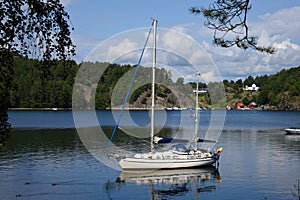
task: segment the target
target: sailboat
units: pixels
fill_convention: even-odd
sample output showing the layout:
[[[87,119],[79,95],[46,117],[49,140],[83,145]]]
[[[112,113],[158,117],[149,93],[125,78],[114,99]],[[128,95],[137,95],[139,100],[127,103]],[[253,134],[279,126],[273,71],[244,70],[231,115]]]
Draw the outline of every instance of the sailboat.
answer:
[[[154,139],[154,130],[155,126],[154,122],[155,112],[155,80],[156,58],[156,48],[157,26],[157,21],[155,18],[152,23],[153,27],[153,41],[152,74],[152,93],[151,97],[152,101],[151,110],[151,133],[150,152],[146,153],[138,153],[132,156],[126,156],[125,158],[121,158],[119,162],[120,165],[123,170],[130,170],[137,169],[141,170],[150,169],[167,169],[190,168],[195,167],[206,166],[214,164],[218,160],[221,153],[223,149],[221,148],[214,152],[209,152],[209,151],[197,148],[197,143],[199,139],[197,136],[198,132],[198,109],[199,111],[198,102],[198,82],[197,80],[196,99],[196,117],[195,124],[196,124],[194,140],[188,149],[184,144],[179,144],[173,145],[171,149],[167,151],[156,151],[154,147],[155,142]]]

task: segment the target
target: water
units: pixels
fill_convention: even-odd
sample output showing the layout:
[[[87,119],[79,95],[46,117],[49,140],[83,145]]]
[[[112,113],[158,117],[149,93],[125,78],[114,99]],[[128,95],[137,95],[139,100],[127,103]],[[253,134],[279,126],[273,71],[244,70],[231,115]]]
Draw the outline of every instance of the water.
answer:
[[[82,144],[75,129],[71,111],[9,111],[10,121],[15,125],[10,138],[5,146],[0,148],[0,181],[1,199],[152,199],[203,199],[296,199],[294,187],[300,178],[300,136],[284,136],[284,128],[292,126],[300,126],[300,112],[227,111],[225,123],[218,145],[224,148],[221,156],[219,170],[208,168],[157,172],[137,174],[128,174],[111,169],[105,166],[92,156]],[[131,113],[132,117],[140,121],[136,122],[143,126],[149,123],[148,111],[136,111]],[[110,112],[102,111],[96,113],[102,125],[108,126],[113,124],[113,118]],[[176,127],[179,123],[180,112],[167,112],[167,127]],[[211,115],[210,111],[201,111],[200,121],[202,130],[207,128]],[[116,142],[121,141],[121,138],[116,137]],[[186,112],[184,116],[190,116]],[[133,142],[126,145],[133,145]]]

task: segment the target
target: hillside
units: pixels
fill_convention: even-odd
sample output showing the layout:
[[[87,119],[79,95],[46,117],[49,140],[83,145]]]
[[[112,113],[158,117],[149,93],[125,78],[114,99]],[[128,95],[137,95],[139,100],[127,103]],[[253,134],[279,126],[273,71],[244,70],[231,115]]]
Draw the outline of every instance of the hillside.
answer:
[[[73,86],[77,72],[81,65],[76,64],[74,61],[52,61],[44,62],[21,57],[17,57],[15,60],[14,88],[11,92],[9,108],[72,108],[72,102]],[[252,102],[256,103],[256,107],[260,108],[263,105],[265,109],[282,110],[300,110],[300,67],[296,67],[288,70],[283,70],[273,75],[268,75],[253,77],[249,76],[244,80],[231,81],[225,80],[223,82],[226,93],[226,101],[214,102],[214,107],[211,106],[211,96],[210,92],[199,95],[199,102],[201,106],[206,108],[225,109],[226,105],[234,108],[237,103],[243,103],[246,107]],[[90,99],[91,83],[87,82],[81,84],[79,88],[85,97],[80,99],[79,108],[91,108],[94,101],[96,109],[103,109],[120,108],[123,103],[135,66],[103,63],[97,62],[95,63],[82,63],[91,66],[88,70],[100,69],[104,70],[97,85],[95,99]],[[189,107],[194,106],[194,97],[192,90],[196,88],[196,83],[184,83],[184,79],[180,78],[174,82],[170,73],[164,69],[157,69],[156,79],[162,84],[156,85],[156,103],[164,107]],[[126,107],[135,108],[150,109],[151,99],[151,89],[150,91],[151,73],[150,68],[141,67],[138,72],[138,76]],[[208,88],[219,87],[220,83],[200,83],[200,88],[204,89]],[[249,91],[245,90],[246,86],[250,86],[254,83],[260,88],[256,91]],[[90,71],[94,76],[98,76],[96,72]]]
[[[274,75],[266,76],[268,75],[254,77],[250,76],[243,81],[238,79],[236,82],[223,80],[226,89],[227,99],[227,105],[234,107],[236,103],[242,103],[247,106],[252,102],[256,103],[258,107],[263,106],[267,109],[278,110],[300,110],[300,67],[292,68],[288,70],[283,70]],[[245,90],[246,86],[250,86],[253,84],[260,88],[256,91],[249,91]]]

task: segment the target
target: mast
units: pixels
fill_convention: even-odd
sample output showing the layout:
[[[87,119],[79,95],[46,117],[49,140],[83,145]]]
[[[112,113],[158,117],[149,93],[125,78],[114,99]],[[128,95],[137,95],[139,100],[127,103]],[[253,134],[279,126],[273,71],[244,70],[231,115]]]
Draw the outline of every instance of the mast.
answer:
[[[157,25],[157,20],[155,19],[153,19],[153,24],[152,22],[153,28],[153,51],[152,68],[152,94],[151,115],[151,152],[154,152],[154,140],[153,142],[154,136],[154,131],[155,125],[154,120],[155,102],[155,77],[156,59],[156,35],[157,29],[156,31]]]
[[[195,143],[195,147],[194,145],[195,150],[197,148],[198,132],[199,125],[198,118],[199,118],[198,115],[199,106],[198,101],[199,87],[199,83],[200,73],[197,73],[196,75],[197,79],[196,90],[196,103],[195,110],[196,108],[195,115],[195,137],[194,135],[195,141],[194,141]]]

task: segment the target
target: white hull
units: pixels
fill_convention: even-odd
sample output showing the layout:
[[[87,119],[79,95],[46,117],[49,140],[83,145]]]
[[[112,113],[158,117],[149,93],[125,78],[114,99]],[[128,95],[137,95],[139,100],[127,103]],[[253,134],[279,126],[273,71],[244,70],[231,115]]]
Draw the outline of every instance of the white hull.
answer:
[[[195,152],[187,153],[180,153],[172,151],[167,152],[159,152],[153,153],[137,154],[133,157],[129,157],[121,159],[119,163],[123,170],[130,169],[169,169],[190,168],[204,166],[212,165],[217,161],[216,157],[212,154],[199,151]]]
[[[219,156],[223,149],[219,148],[215,153],[210,153],[206,151],[200,150],[186,150],[182,148],[182,145],[175,145],[172,150],[163,152],[159,152],[139,154],[134,155],[134,157],[127,157],[120,160],[119,164],[123,170],[130,170],[137,169],[141,170],[156,169],[169,169],[190,168],[205,166],[213,165],[219,158]]]
[[[286,135],[300,135],[300,129],[298,128],[288,128],[290,129],[285,129],[286,133]]]
[[[165,160],[147,159],[139,158],[124,158],[118,163],[121,165],[122,169],[171,169],[188,168],[204,166],[213,165],[216,161],[216,159],[212,158],[201,158],[197,159],[177,160],[173,160],[171,159]]]

